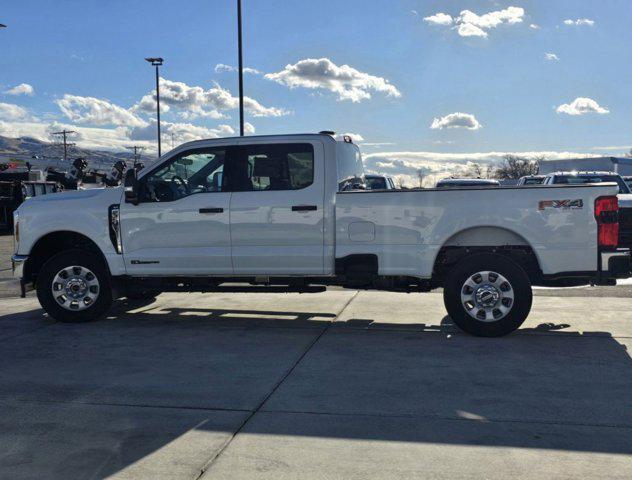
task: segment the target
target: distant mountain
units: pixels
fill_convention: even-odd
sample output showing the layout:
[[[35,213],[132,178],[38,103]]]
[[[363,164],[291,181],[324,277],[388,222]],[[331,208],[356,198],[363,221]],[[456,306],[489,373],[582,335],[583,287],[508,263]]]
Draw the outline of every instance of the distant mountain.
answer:
[[[67,167],[63,161],[63,146],[59,144],[41,141],[37,139],[27,137],[17,138],[12,138],[0,136],[0,163],[7,163],[17,161],[22,163],[27,161],[36,167],[55,166],[63,170]],[[85,149],[74,146],[68,151],[69,163],[79,157],[86,158],[90,168],[109,171],[112,166],[116,161],[121,160],[131,163],[133,162],[133,152],[109,152]],[[147,163],[147,158],[141,158],[143,162]]]

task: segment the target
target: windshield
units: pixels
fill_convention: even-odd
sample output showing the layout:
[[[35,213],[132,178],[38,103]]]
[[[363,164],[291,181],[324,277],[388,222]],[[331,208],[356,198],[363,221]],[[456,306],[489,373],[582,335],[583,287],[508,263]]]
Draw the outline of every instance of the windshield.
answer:
[[[619,175],[556,175],[553,184],[578,184],[601,183],[611,182],[619,184],[619,193],[623,193],[626,194],[631,192],[628,186]]]
[[[533,185],[540,184],[543,182],[543,178],[527,178],[525,179],[524,180],[524,185]]]
[[[386,179],[383,177],[366,177],[365,181],[368,188],[369,189],[374,190],[383,189],[387,189]]]

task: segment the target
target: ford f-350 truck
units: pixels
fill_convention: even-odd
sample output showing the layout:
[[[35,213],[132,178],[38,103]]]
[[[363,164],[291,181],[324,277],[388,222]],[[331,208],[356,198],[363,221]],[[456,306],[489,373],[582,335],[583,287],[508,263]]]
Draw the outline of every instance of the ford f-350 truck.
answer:
[[[618,247],[618,188],[616,184],[517,187],[355,191],[348,186],[363,183],[363,166],[359,148],[347,138],[340,142],[327,133],[298,135],[256,136],[195,141],[176,148],[137,174],[128,173],[125,187],[65,192],[31,199],[20,206],[15,215],[14,273],[20,278],[23,292],[35,288],[42,307],[58,321],[90,321],[106,313],[114,298],[168,291],[244,291],[252,285],[268,286],[275,291],[311,291],[328,286],[406,291],[426,291],[442,287],[446,309],[455,323],[469,334],[498,337],[516,330],[528,316],[532,301],[532,285],[614,284],[617,278],[630,276],[630,251]]]

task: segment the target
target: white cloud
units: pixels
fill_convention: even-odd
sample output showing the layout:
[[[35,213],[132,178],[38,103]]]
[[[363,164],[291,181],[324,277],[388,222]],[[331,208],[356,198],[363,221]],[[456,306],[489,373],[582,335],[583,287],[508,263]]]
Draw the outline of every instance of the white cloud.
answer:
[[[214,69],[215,73],[237,72],[238,68],[237,67],[229,65],[218,63]],[[260,74],[261,72],[256,69],[248,67],[244,67],[243,70],[244,73],[253,74]]]
[[[247,122],[245,122],[244,125],[244,133],[247,134],[254,134],[255,132],[255,128],[251,123]]]
[[[615,146],[599,146],[591,147],[591,150],[606,151],[624,151],[628,152],[631,148],[632,150],[632,145],[619,145]]]
[[[398,89],[385,78],[372,75],[360,71],[347,65],[338,66],[327,58],[314,59],[308,58],[299,61],[295,64],[289,64],[279,72],[266,74],[265,78],[292,88],[300,87],[312,89],[321,89],[328,90],[337,94],[339,100],[349,100],[353,102],[359,102],[371,98],[372,92],[380,92],[392,97],[402,96]]]
[[[479,27],[472,24],[466,24],[460,24],[458,27],[458,34],[463,37],[486,37],[489,35],[484,30]]]
[[[359,143],[364,141],[364,139],[362,135],[355,133],[345,133],[336,135],[336,140],[342,140],[346,136],[350,137],[353,142],[355,143]]]
[[[23,108],[15,104],[3,103],[0,102],[0,120],[4,120],[13,121],[23,119],[27,119],[28,115],[27,111]]]
[[[594,156],[594,153],[561,152],[549,151],[501,152],[496,151],[468,153],[443,153],[423,151],[402,151],[398,152],[383,152],[364,154],[364,163],[367,173],[378,173],[387,174],[397,177],[406,186],[419,186],[418,171],[424,175],[424,186],[434,186],[436,181],[449,176],[461,176],[467,173],[471,164],[477,163],[484,168],[488,165],[498,166],[505,155],[510,154],[533,159],[544,157],[551,160],[556,159],[586,157]]]
[[[576,116],[591,113],[604,114],[608,114],[609,110],[601,106],[593,99],[584,97],[579,97],[568,104],[563,104],[557,107],[556,112]]]
[[[103,128],[85,127],[57,122],[48,123],[32,121],[4,122],[0,121],[0,135],[13,138],[30,137],[46,142],[51,141],[51,132],[67,129],[77,132],[71,139],[81,148],[107,151],[124,151],[131,143],[129,136],[129,129],[124,127],[110,128]],[[135,143],[146,148],[148,152],[155,151],[155,142],[147,141],[140,141]]]
[[[482,128],[482,126],[478,121],[474,115],[460,112],[455,112],[439,118],[434,118],[430,128],[433,129],[442,129],[446,128],[450,129],[455,128],[465,128],[469,130],[476,130]]]
[[[538,30],[542,28],[538,25],[533,23],[529,25],[529,28],[536,30]]]
[[[511,6],[505,9],[494,11],[479,15],[469,10],[462,10],[458,16],[454,17],[448,14],[440,12],[424,18],[427,23],[445,26],[455,25],[454,27],[460,36],[465,37],[487,37],[490,29],[495,28],[502,24],[512,25],[522,23],[524,19],[525,13],[524,8]],[[537,25],[531,24],[531,28],[539,28]]]
[[[3,92],[4,94],[16,96],[23,95],[34,96],[34,88],[30,84],[22,83],[15,86]]]
[[[430,16],[422,18],[425,22],[436,25],[441,25],[445,26],[447,25],[451,25],[454,19],[449,15],[445,13],[440,12]]]
[[[554,53],[553,53],[548,52],[544,54],[545,59],[551,61],[559,61],[559,57]]]
[[[226,118],[225,111],[237,109],[239,101],[237,97],[232,96],[231,92],[217,84],[208,89],[198,86],[190,86],[183,82],[174,81],[160,78],[160,92],[161,108],[166,107],[166,112],[171,108],[178,109],[180,117],[188,120],[200,117],[217,119]],[[249,97],[244,97],[244,108],[251,115],[255,117],[275,117],[289,114],[285,109],[273,107],[266,107],[257,101]],[[155,112],[155,90],[144,96],[133,109],[149,112]]]
[[[102,99],[66,94],[61,99],[54,100],[65,116],[73,122],[88,124],[99,126],[110,125],[116,126],[139,127],[147,125],[147,122],[129,110]]]
[[[585,18],[579,18],[575,20],[569,19],[564,20],[563,24],[570,26],[594,26],[595,22],[593,20]]]
[[[161,121],[161,138],[163,143],[170,144],[172,140],[177,145],[190,141],[209,138],[215,138],[233,135],[235,131],[230,125],[220,125],[215,128],[211,128],[185,123]],[[135,141],[155,141],[156,135],[156,121],[152,119],[147,126],[131,129],[129,133],[129,139]]]

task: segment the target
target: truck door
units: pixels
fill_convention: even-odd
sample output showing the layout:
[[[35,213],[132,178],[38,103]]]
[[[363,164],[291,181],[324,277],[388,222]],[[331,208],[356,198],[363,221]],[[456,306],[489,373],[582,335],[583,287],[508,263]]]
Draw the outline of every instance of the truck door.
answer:
[[[322,274],[324,270],[324,148],[321,141],[296,143],[254,143],[240,146],[230,169],[232,195],[230,205],[230,224],[234,274],[271,274],[275,275],[294,274]]]
[[[226,145],[186,150],[173,156],[139,179],[140,204],[136,205],[125,203],[121,205],[121,221],[124,258],[127,273],[131,275],[185,275],[208,274],[232,274],[229,220],[230,193],[225,186],[227,181],[223,170],[231,155],[232,148]]]

